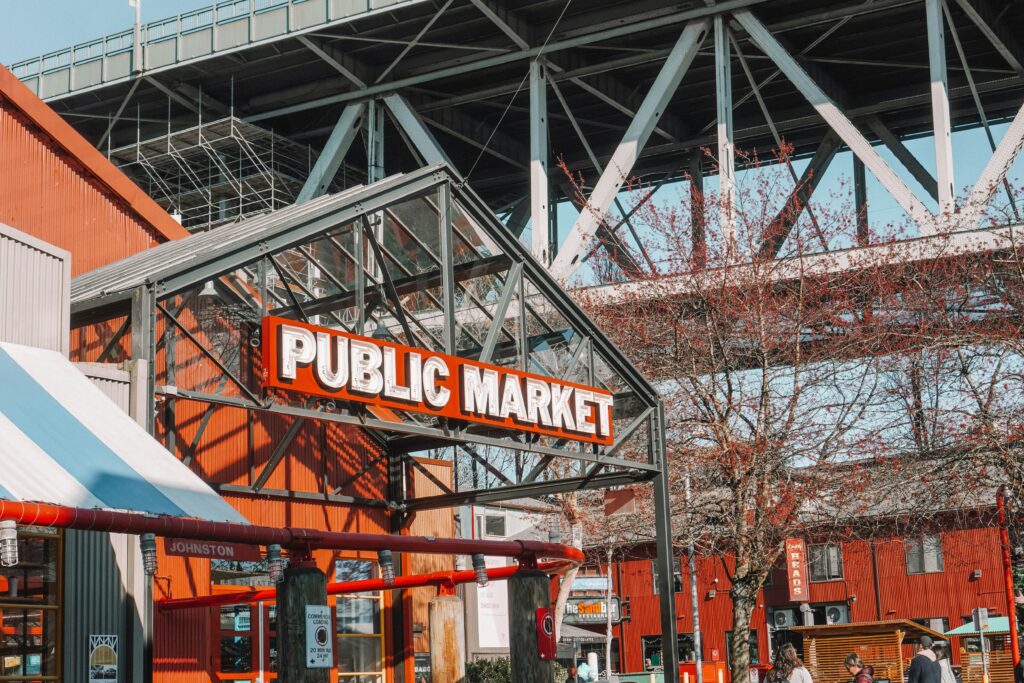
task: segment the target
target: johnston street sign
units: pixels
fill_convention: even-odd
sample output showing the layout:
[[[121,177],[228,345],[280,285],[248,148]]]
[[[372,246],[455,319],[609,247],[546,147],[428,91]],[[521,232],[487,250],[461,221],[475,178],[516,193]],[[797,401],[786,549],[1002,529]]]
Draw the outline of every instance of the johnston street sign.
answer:
[[[354,401],[392,409],[417,412],[573,440],[606,445],[613,444],[612,395],[605,390],[461,358],[268,315],[263,321],[263,386],[344,401]]]
[[[618,624],[621,620],[620,600],[618,596],[612,596],[609,603],[605,598],[569,598],[566,604],[566,609],[563,621],[569,624],[606,624],[608,608],[610,604],[611,618],[612,624]]]

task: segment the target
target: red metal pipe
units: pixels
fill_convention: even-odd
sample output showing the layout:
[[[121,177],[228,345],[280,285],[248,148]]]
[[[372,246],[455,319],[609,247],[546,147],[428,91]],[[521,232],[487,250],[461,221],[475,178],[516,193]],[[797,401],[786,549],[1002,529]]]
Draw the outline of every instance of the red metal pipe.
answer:
[[[1011,548],[1008,527],[1004,487],[1000,486],[997,492],[997,503],[998,517],[1007,603],[1008,607],[1007,612],[1010,634],[1012,659],[1015,672],[1021,660],[1016,610],[1015,591],[1012,570]]]
[[[476,582],[476,575],[474,570],[437,572],[415,575],[397,576],[392,584],[388,585],[381,579],[327,583],[327,593],[332,595],[356,593],[368,591],[435,586],[441,587]],[[276,588],[256,589],[187,598],[158,600],[156,604],[160,610],[174,610],[211,607],[223,605],[251,603],[276,600]],[[575,562],[563,560],[538,564],[538,569],[548,574],[561,574],[576,566]],[[505,580],[519,570],[518,564],[509,566],[488,568],[487,573],[489,580]]]
[[[152,516],[141,514],[0,500],[0,520],[12,520],[21,524],[129,534],[153,533],[159,536],[188,539],[229,541],[257,545],[279,544],[283,547],[306,553],[315,549],[378,550],[389,549],[395,551],[434,554],[477,554],[519,558],[525,560],[540,558],[559,559],[581,564],[584,558],[581,550],[565,545],[524,540],[508,541],[492,541],[378,534],[332,532],[303,528],[281,528],[223,522],[215,522],[169,516]]]

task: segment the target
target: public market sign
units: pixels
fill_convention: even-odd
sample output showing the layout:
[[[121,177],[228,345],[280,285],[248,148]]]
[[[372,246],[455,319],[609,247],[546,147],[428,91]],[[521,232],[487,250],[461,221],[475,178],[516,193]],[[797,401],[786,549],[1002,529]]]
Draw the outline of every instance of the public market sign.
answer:
[[[618,596],[612,596],[610,601],[603,598],[569,598],[566,604],[566,609],[563,621],[570,624],[606,624],[610,607],[611,619],[613,624],[618,624],[621,620],[620,600]]]
[[[357,335],[269,315],[262,320],[264,386],[346,401],[353,401],[580,441],[608,445],[613,442],[612,395],[604,390]]]
[[[174,538],[164,538],[164,552],[170,556],[196,557],[223,560],[246,561],[257,561],[261,559],[260,552],[255,546],[237,543],[213,541],[198,541]]]

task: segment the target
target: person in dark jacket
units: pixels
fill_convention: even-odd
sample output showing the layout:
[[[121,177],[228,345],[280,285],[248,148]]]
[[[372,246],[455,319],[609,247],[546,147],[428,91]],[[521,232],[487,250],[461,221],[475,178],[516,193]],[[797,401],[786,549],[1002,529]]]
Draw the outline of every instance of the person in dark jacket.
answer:
[[[860,656],[854,653],[850,653],[845,659],[845,665],[848,671],[853,678],[851,683],[873,683],[873,668],[864,664]]]
[[[929,636],[925,635],[920,637],[916,647],[916,653],[910,664],[906,683],[942,683],[942,670],[932,649],[933,641]]]

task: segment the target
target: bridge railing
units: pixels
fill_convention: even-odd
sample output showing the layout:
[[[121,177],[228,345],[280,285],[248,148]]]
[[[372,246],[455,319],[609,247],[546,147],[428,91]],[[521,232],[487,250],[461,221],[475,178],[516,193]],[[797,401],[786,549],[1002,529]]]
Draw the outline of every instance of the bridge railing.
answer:
[[[212,5],[141,25],[141,64],[135,64],[134,29],[129,29],[9,65],[10,70],[40,97],[50,99],[128,79],[142,70],[150,72],[172,68],[180,63],[198,60],[251,45],[278,40],[294,33],[344,22],[368,13],[423,0],[223,0]]]

